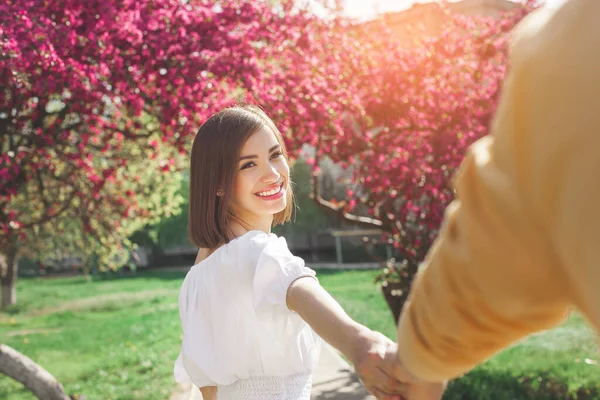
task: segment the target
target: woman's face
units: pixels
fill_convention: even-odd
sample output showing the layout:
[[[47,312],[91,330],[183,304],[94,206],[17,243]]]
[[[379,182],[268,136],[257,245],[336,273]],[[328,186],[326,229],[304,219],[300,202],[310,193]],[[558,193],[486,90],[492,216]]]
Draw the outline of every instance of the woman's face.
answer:
[[[255,217],[272,216],[284,210],[287,204],[286,194],[289,183],[289,166],[283,154],[282,149],[274,133],[268,127],[264,127],[250,136],[241,149],[231,206],[234,215],[243,220],[251,220]]]

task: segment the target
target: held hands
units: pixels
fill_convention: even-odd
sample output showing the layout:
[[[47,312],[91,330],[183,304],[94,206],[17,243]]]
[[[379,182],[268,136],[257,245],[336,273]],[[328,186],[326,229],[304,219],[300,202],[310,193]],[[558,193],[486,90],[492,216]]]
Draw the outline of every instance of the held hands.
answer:
[[[402,367],[397,352],[397,345],[383,334],[369,330],[365,330],[358,335],[353,353],[348,355],[357,373],[367,390],[379,400],[440,400],[446,387],[446,383],[438,383],[420,382]]]
[[[297,312],[323,339],[343,353],[354,366],[365,387],[380,400],[440,400],[444,389],[444,384],[423,384],[418,382],[401,365],[397,352],[397,345],[381,333],[373,331],[351,319],[330,294],[326,291],[313,279],[299,279],[290,285],[287,295],[287,304],[289,309]]]

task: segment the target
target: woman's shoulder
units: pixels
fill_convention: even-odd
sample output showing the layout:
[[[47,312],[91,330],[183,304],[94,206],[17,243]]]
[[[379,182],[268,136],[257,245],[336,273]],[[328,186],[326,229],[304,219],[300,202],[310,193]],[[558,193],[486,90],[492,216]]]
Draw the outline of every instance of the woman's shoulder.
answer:
[[[285,238],[278,236],[273,233],[268,233],[258,230],[251,230],[233,240],[225,246],[225,250],[230,250],[232,253],[240,255],[248,259],[253,259],[268,249],[273,249],[289,252]]]
[[[267,254],[276,254],[292,256],[289,250],[285,239],[272,233],[268,233],[258,230],[250,230],[218,248],[204,259],[196,263],[191,269],[201,269],[206,273],[215,268],[221,271],[226,270],[228,265],[235,269],[251,264],[256,265],[261,257]]]

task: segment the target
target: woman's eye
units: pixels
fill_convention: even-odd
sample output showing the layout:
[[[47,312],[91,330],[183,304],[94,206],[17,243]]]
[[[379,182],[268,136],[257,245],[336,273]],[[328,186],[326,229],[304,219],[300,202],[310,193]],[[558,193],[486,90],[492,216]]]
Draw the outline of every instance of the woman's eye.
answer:
[[[281,152],[276,152],[271,155],[271,159],[277,158],[283,155]]]
[[[255,163],[253,162],[249,162],[247,163],[242,165],[241,169],[245,169],[255,165]]]

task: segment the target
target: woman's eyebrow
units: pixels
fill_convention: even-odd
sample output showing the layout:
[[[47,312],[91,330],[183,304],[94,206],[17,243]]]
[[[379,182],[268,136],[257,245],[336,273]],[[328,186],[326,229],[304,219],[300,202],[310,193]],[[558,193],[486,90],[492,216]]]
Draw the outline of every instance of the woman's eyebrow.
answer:
[[[256,155],[244,155],[246,156],[241,156],[239,159],[239,161],[250,159],[258,158],[258,156]],[[282,146],[278,144],[269,149],[269,153],[271,153]]]

